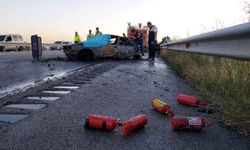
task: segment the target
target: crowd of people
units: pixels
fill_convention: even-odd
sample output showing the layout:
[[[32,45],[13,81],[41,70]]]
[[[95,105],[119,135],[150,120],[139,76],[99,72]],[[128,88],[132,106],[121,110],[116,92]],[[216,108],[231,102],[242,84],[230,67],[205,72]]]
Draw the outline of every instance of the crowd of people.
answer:
[[[149,52],[148,59],[154,61],[155,57],[156,50],[158,45],[157,40],[157,35],[158,31],[157,27],[150,22],[147,22],[148,32],[148,52]],[[127,37],[125,33],[123,33],[123,37],[126,37],[133,41],[133,42],[137,48],[141,52],[141,56],[144,56],[144,35],[141,24],[139,24],[139,29],[133,28],[132,27],[131,34],[129,37]],[[92,32],[92,30],[89,30],[89,34],[87,35],[87,39],[89,39],[95,36],[102,35],[102,33],[99,29],[99,27],[96,27],[96,31],[94,35]],[[82,40],[77,32],[75,32],[75,36],[74,41],[76,43],[78,43]],[[167,36],[163,41],[165,42],[165,41],[169,42],[171,41],[170,37]]]
[[[147,26],[149,30],[148,35],[148,46],[149,54],[148,59],[154,60],[155,58],[155,52],[157,45],[157,35],[158,31],[157,27],[150,22],[147,22]],[[144,36],[143,31],[141,25],[140,23],[138,29],[134,28],[132,28],[131,33],[131,39],[134,43],[138,49],[139,50],[140,50],[142,56],[144,56]]]

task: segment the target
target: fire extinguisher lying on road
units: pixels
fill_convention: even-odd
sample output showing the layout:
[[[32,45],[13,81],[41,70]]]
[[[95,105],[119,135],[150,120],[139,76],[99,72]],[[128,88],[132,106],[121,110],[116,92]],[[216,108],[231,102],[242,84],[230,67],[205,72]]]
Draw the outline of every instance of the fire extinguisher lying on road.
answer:
[[[87,118],[85,122],[85,128],[98,129],[106,131],[112,131],[120,124],[119,119],[112,117],[104,116],[89,114],[87,117]]]
[[[158,99],[154,100],[153,100],[151,104],[153,108],[162,113],[165,113],[171,116],[171,122],[173,131],[174,130],[186,129],[197,130],[202,130],[202,128],[211,126],[215,123],[211,122],[207,122],[204,118],[200,117],[181,117],[175,116],[172,110],[171,106],[162,101]]]
[[[119,119],[112,117],[104,116],[89,114],[85,122],[85,128],[96,129],[107,131],[113,131],[116,127],[121,126],[122,126],[121,130],[122,134],[127,136],[130,135],[138,129],[142,128],[143,127],[147,124],[148,121],[146,115],[142,114],[134,117],[126,121],[122,122],[121,123]]]
[[[173,114],[171,106],[164,102],[158,99],[156,99],[151,102],[151,106],[156,110],[162,113],[164,113],[171,116],[171,117],[174,116],[174,112]]]
[[[137,130],[144,127],[147,123],[148,122],[147,117],[146,115],[142,114],[137,116],[136,116],[128,120],[123,122],[122,126],[121,131],[123,135],[128,136],[130,135]]]
[[[181,94],[179,94],[176,99],[178,100],[176,101],[180,104],[182,104],[194,107],[205,106],[209,105],[207,104],[209,103],[203,102],[199,100],[195,97],[187,95]]]
[[[205,127],[209,127],[213,125],[215,123],[213,122],[207,122],[204,118],[200,117],[181,117],[175,116],[171,118],[172,129],[175,130],[187,129],[190,130],[196,130],[200,131],[201,130]]]

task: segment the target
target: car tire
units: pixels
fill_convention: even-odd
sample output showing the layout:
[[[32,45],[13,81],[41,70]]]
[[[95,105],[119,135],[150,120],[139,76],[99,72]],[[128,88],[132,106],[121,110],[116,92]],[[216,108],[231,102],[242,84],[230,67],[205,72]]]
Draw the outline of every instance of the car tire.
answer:
[[[23,49],[26,51],[30,51],[30,48],[31,47],[27,46]]]
[[[5,52],[5,47],[4,46],[0,46],[0,52]]]
[[[23,51],[24,49],[23,45],[22,47],[21,45],[19,48],[18,46],[18,51]]]
[[[89,61],[93,59],[93,52],[90,50],[83,50],[85,51],[80,51],[78,54],[78,59],[82,61]]]

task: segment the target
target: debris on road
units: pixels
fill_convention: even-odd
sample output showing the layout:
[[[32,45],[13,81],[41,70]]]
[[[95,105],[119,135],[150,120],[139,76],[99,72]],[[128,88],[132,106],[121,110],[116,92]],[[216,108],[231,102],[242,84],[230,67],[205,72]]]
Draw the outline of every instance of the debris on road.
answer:
[[[119,119],[117,119],[113,117],[104,116],[89,114],[85,122],[85,128],[90,129],[97,129],[107,131],[112,131],[117,127],[119,123]]]
[[[164,102],[159,99],[156,99],[152,101],[151,106],[156,110],[162,113],[164,113],[171,116],[174,116],[174,112],[173,114],[171,106]]]
[[[209,127],[213,125],[215,123],[213,122],[207,122],[204,118],[200,117],[181,117],[175,116],[171,118],[171,123],[173,131],[174,130],[196,130],[200,131],[205,127]]]
[[[206,106],[209,104],[205,102],[203,102],[199,100],[195,97],[187,95],[181,94],[179,94],[176,99],[178,100],[176,101],[180,104],[189,105],[187,106],[195,107],[202,106]]]
[[[130,135],[137,130],[142,128],[147,124],[148,120],[146,115],[142,114],[139,115],[134,117],[126,121],[124,121],[122,126],[124,126],[121,129],[121,131],[124,136],[128,136]]]
[[[187,105],[193,107],[198,107],[195,109],[199,112],[207,113],[208,114],[212,114],[217,111],[214,105],[209,104],[205,102],[200,101],[200,100],[195,97],[187,95],[181,94],[179,94],[176,99],[179,104],[182,104]]]
[[[86,119],[85,122],[85,126],[83,126],[87,129],[96,129],[106,131],[114,131],[116,127],[122,126],[121,131],[123,135],[128,136],[132,134],[135,131],[143,127],[147,124],[148,121],[146,115],[142,114],[134,117],[126,121],[122,122],[118,119],[113,117],[90,114],[89,114]]]
[[[213,105],[209,104],[211,105],[204,106],[200,106],[197,108],[195,109],[199,112],[210,114],[213,114],[217,112],[218,112],[218,108],[217,108]]]
[[[172,110],[172,107],[166,103],[158,99],[156,99],[152,101],[151,106],[156,110],[162,113],[164,113],[171,116],[171,121],[172,129],[175,130],[185,129],[196,130],[202,130],[202,128],[211,126],[215,123],[213,122],[207,122],[204,118],[200,117],[181,117],[175,116]],[[183,95],[179,95],[179,97],[182,101],[180,102],[183,102],[185,104],[189,102],[189,104],[192,104],[194,103],[194,98],[189,96]],[[192,99],[191,103],[188,100]],[[198,104],[197,102],[196,104]],[[195,105],[191,105],[193,106]],[[200,105],[200,102],[199,103]],[[204,107],[205,109],[205,106]]]

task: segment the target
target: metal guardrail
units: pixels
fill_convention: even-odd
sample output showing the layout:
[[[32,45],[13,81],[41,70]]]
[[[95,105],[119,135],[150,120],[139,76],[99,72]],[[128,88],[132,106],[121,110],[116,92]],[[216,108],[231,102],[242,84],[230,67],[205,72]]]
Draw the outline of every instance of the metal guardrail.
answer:
[[[14,43],[10,42],[12,43],[8,42],[2,42],[1,44],[0,42],[0,46],[31,46],[31,43],[16,43],[12,42]]]
[[[250,23],[246,23],[238,25],[227,28],[222,29],[191,37],[177,41],[168,43],[166,44],[162,44],[161,47],[166,50],[180,51],[185,52],[204,54],[209,55],[226,57],[245,60],[250,60]]]
[[[15,43],[3,42],[5,43],[0,43],[0,46],[31,46],[31,43]],[[52,44],[44,43],[41,45],[46,46],[62,46],[62,44]]]
[[[31,43],[16,43],[12,42],[14,43],[10,42],[12,43],[8,42],[2,42],[1,44],[0,42],[0,46],[7,46],[16,47],[16,51],[17,51],[19,47],[30,47],[31,50]],[[64,45],[62,44],[55,44],[43,43],[42,46],[48,47],[52,46],[51,47],[53,46],[54,47],[60,47]]]

